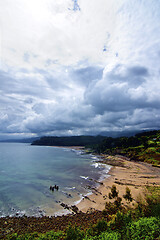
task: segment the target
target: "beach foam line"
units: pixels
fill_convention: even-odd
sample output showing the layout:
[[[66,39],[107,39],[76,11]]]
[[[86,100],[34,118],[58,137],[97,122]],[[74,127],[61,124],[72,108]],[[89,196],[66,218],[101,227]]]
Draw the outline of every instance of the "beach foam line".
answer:
[[[81,176],[79,177],[86,180],[90,177],[87,176]]]
[[[70,190],[76,189],[76,187],[65,187],[65,189]]]

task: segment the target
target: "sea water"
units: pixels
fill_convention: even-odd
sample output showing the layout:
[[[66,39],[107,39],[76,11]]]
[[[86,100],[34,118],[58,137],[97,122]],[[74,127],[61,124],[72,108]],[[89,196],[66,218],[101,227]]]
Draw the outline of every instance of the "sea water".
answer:
[[[55,147],[39,146],[31,146],[30,144],[18,143],[0,143],[0,217],[5,216],[25,215],[30,216],[55,215],[59,215],[65,212],[59,203],[74,204],[81,199],[83,195],[90,193],[88,186],[95,186],[97,180],[103,175],[107,176],[110,167],[99,164],[97,164],[97,159],[95,157],[81,153],[80,151],[76,151],[72,149]],[[59,190],[50,191],[50,186],[54,186],[55,184],[59,186]]]

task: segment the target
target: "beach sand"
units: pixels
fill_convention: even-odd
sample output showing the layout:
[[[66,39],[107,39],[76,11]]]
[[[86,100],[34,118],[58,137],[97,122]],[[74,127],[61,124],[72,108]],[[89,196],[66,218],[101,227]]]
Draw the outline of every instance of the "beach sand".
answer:
[[[81,201],[77,206],[82,212],[89,212],[95,210],[101,210],[105,209],[105,203],[110,201],[113,202],[114,200],[109,199],[108,195],[111,190],[112,185],[115,185],[119,193],[118,196],[122,198],[122,204],[127,206],[128,204],[123,197],[126,191],[126,187],[130,188],[133,199],[132,203],[130,203],[130,206],[134,206],[136,201],[140,198],[144,198],[144,196],[147,190],[145,186],[160,186],[160,168],[153,167],[152,165],[146,163],[131,161],[125,157],[119,156],[107,156],[103,155],[102,158],[104,163],[109,163],[113,166],[109,172],[110,176],[103,181],[97,189],[93,190],[93,193],[89,196]]]

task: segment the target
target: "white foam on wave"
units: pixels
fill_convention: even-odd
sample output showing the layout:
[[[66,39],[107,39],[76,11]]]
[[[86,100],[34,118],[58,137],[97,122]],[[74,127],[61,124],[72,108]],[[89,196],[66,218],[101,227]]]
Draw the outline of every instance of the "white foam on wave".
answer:
[[[64,209],[59,211],[58,211],[53,214],[54,217],[55,215],[55,217],[64,215],[71,214],[71,211],[67,210],[68,209]],[[52,215],[51,214],[51,216],[52,216]]]
[[[110,177],[109,172],[111,168],[111,166],[107,165],[102,163],[101,165],[104,169],[101,171],[101,175],[99,179],[100,182],[104,180],[104,179],[109,177],[109,175]]]
[[[8,216],[12,217],[16,217],[14,216],[21,217],[25,215],[27,215],[27,214],[25,210],[17,210],[19,211],[14,211],[14,213],[12,213]]]
[[[101,163],[96,162],[90,165],[93,166],[96,168],[100,168],[101,167]]]
[[[91,166],[92,166],[100,170],[100,175],[101,175],[99,179],[97,180],[101,182],[102,181],[106,178],[109,177],[109,174],[108,174],[111,168],[111,166],[98,161],[99,160],[100,160],[98,157],[94,156],[94,160],[92,162]],[[98,160],[95,160],[96,159]]]
[[[76,188],[77,187],[65,187],[65,189],[72,190]]]
[[[90,177],[87,176],[80,176],[81,178],[86,180]]]
[[[83,194],[79,194],[80,198],[80,199],[74,202],[74,205],[76,205],[80,203],[84,198],[84,196],[89,196],[93,194],[92,191],[88,191],[90,192],[84,194],[83,196]]]
[[[99,160],[100,159],[96,156],[92,154],[90,154],[91,158],[91,159],[95,160]]]
[[[81,150],[72,149],[72,151],[76,153],[78,155],[83,155],[84,152]]]

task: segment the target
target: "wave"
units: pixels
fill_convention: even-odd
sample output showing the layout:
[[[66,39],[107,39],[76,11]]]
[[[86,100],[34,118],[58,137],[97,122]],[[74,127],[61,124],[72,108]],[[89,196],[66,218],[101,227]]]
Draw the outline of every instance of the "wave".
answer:
[[[91,166],[94,166],[96,168],[101,168],[102,164],[100,163],[94,162],[96,163],[91,164]]]
[[[65,187],[65,189],[70,190],[76,189],[76,187]]]
[[[80,176],[81,178],[86,180],[90,177],[87,176]]]

